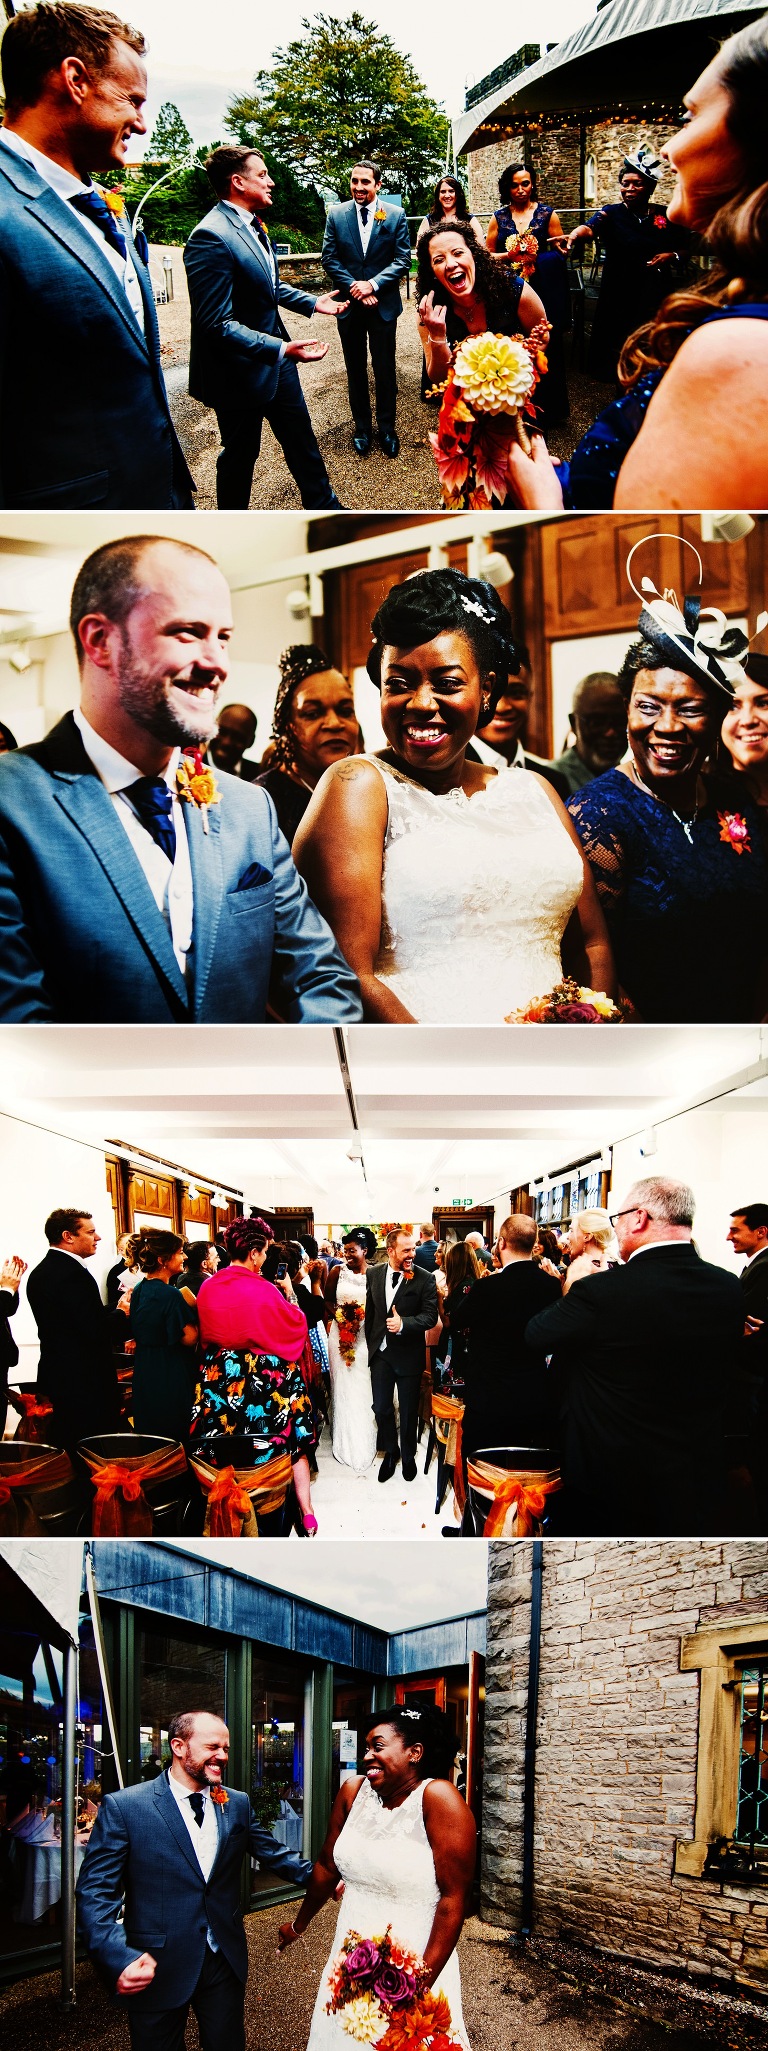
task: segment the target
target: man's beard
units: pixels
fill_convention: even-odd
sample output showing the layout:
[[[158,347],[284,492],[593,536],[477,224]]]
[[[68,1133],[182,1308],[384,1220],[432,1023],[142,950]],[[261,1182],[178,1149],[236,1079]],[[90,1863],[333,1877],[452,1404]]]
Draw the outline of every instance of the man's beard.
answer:
[[[128,666],[128,659],[121,672],[121,694],[123,706],[138,726],[158,741],[170,747],[195,745],[204,749],[217,730],[215,708],[198,704],[190,694],[179,707],[169,702],[166,692],[166,680],[158,677],[150,671]],[[202,685],[209,680],[201,674],[199,681]],[[194,668],[190,681],[196,681]]]
[[[182,1763],[187,1776],[193,1779],[203,1790],[211,1785],[208,1775],[207,1764],[194,1764],[188,1751]]]

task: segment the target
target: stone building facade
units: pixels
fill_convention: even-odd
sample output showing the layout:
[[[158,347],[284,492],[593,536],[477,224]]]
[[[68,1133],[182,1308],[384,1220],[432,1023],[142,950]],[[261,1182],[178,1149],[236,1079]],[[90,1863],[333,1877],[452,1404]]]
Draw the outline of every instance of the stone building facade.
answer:
[[[467,153],[468,189],[472,212],[488,217],[498,204],[498,178],[507,164],[524,161],[535,173],[540,198],[566,214],[564,225],[572,226],[597,206],[618,199],[618,176],[625,154],[644,142],[658,155],[661,146],[679,127],[677,120],[647,121],[606,119],[584,122],[574,119],[531,116],[487,146]],[[671,197],[674,181],[672,174],[665,169],[654,194],[663,205]]]
[[[760,1879],[726,1877],[712,1866],[715,1844],[734,1835],[742,1686],[747,1686],[745,1661],[768,1657],[768,1548],[763,1542],[548,1542],[542,1548],[540,1662],[535,1758],[532,1932],[543,1940],[565,1939],[656,1967],[768,1992],[768,1862]],[[483,1828],[482,1915],[497,1925],[520,1930],[523,1896],[524,1761],[531,1639],[533,1544],[523,1541],[490,1546]]]

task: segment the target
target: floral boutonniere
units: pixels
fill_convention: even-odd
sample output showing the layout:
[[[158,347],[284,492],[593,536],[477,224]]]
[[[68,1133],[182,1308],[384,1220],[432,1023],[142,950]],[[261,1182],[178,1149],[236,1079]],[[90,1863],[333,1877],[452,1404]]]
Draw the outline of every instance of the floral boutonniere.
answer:
[[[216,1784],[209,1789],[212,1802],[217,1806],[227,1806],[229,1799],[228,1790],[220,1784]]]
[[[125,205],[123,197],[119,191],[102,187],[97,189],[110,213],[117,217],[125,215]]]
[[[204,831],[208,833],[208,807],[221,802],[221,796],[212,770],[203,760],[201,752],[198,748],[186,748],[182,753],[179,760],[176,777],[178,794],[182,799],[195,805],[201,812]]]
[[[747,822],[742,816],[732,813],[718,812],[718,819],[720,826],[720,842],[730,845],[738,855],[752,852]]]
[[[383,222],[386,218],[386,210],[383,206],[379,206],[375,211],[374,216],[374,222]]]

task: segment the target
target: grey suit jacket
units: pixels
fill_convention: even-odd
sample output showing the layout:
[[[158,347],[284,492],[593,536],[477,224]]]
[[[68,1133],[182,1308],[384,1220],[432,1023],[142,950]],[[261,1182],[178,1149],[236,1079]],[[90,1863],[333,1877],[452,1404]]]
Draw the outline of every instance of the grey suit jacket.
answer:
[[[248,1963],[240,1900],[241,1867],[246,1854],[294,1885],[307,1886],[312,1864],[290,1851],[259,1825],[247,1794],[229,1789],[227,1802],[216,1810],[220,1847],[206,1882],[187,1829],[164,1772],[158,1778],[106,1796],[96,1818],[77,1885],[78,1921],[89,1952],[113,1988],[125,1967],[147,1951],[157,1960],[157,1972],[148,1990],[129,1998],[132,2010],[161,2011],[181,2006],[194,1991],[204,1959],[208,1927],[239,1980],[246,1981]],[[124,1901],[124,1923],[116,1920]]]
[[[193,943],[185,982],[177,963],[168,928],[110,798],[91,765],[72,715],[66,715],[44,742],[0,757],[0,1020],[111,1023],[149,1022],[249,1023],[263,1021],[268,1000],[287,1021],[357,1020],[362,1016],[358,984],[297,873],[268,795],[257,785],[217,771],[221,802],[209,809],[207,834],[197,808],[184,807],[194,891]]]
[[[327,218],[322,253],[323,265],[343,298],[348,298],[352,283],[361,280],[375,281],[378,300],[378,312],[384,321],[396,320],[402,312],[399,280],[409,272],[411,259],[410,235],[405,214],[401,208],[377,201],[376,209],[383,207],[385,218],[380,222],[374,220],[365,256],[363,252],[355,201],[330,208]],[[352,316],[356,304],[352,300],[346,314],[340,315],[340,323]]]
[[[5,507],[52,509],[103,507],[117,509],[191,506],[192,482],[172,425],[162,374],[156,313],[150,279],[134,248],[133,254],[143,300],[145,331],[143,336],[118,277],[77,211],[54,191],[31,164],[3,143],[0,131],[0,504]]]
[[[193,230],[184,253],[192,311],[189,387],[191,395],[212,408],[236,407],[244,402],[262,411],[276,396],[283,344],[289,337],[280,314],[281,305],[309,318],[315,310],[316,297],[280,282],[276,258],[273,278],[267,254],[259,245],[243,216],[220,202]]]

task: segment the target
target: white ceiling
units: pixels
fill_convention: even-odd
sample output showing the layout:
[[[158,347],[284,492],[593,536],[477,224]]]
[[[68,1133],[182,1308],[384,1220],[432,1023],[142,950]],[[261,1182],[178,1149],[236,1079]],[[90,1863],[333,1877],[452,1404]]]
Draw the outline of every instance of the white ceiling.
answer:
[[[358,1121],[356,1133],[330,1026],[252,1028],[4,1027],[0,1106],[8,1115],[96,1144],[122,1142],[133,1151],[158,1155],[204,1180],[224,1183],[267,1205],[311,1202],[319,1219],[429,1217],[434,1201],[449,1204],[458,1196],[486,1202],[512,1187],[568,1166],[726,1086],[748,1094],[756,1110],[768,1103],[768,1033],[756,1027],[492,1028],[350,1027],[343,1034]]]

